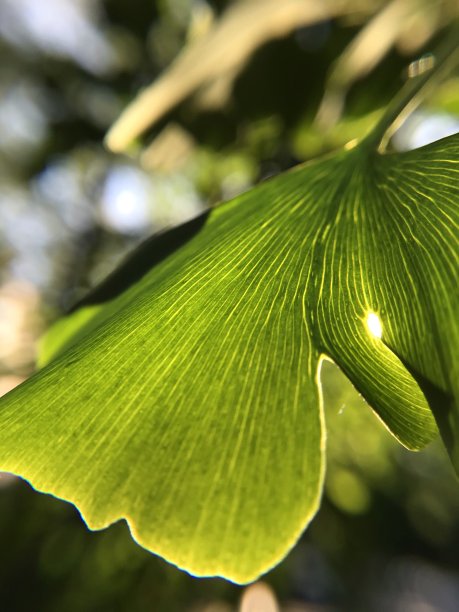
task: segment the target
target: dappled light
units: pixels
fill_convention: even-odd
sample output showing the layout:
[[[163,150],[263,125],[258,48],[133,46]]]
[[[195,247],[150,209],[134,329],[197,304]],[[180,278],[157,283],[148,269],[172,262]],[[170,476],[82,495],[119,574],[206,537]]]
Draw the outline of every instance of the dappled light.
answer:
[[[32,49],[36,47],[50,53],[70,58],[77,62],[84,68],[97,74],[110,73],[116,66],[116,54],[110,43],[97,28],[93,20],[95,16],[95,3],[90,3],[79,0],[48,0],[38,3],[34,0],[3,0],[0,4],[0,35],[13,45]]]
[[[417,149],[430,143],[445,137],[456,134],[459,130],[459,115],[450,113],[425,110],[415,112],[408,117],[393,136],[393,144],[396,149],[400,151]]]

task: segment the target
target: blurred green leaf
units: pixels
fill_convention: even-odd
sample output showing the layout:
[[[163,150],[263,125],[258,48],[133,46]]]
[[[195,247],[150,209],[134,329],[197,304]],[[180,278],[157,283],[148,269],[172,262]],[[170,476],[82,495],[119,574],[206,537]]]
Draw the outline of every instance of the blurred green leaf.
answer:
[[[55,360],[0,402],[0,468],[24,476],[37,488],[75,503],[91,528],[98,529],[125,517],[137,542],[196,575],[220,575],[238,582],[249,582],[278,562],[297,540],[318,507],[323,481],[324,430],[319,376],[322,356],[328,356],[340,367],[400,442],[412,449],[422,448],[437,432],[426,394],[455,465],[459,468],[457,399],[458,395],[459,299],[457,283],[459,232],[457,168],[459,135],[405,154],[377,154],[371,140],[288,172],[215,209],[208,217],[182,231],[176,252],[163,253],[168,236],[150,242],[145,253],[153,258],[122,293],[117,279],[52,329],[44,346],[44,358]]]

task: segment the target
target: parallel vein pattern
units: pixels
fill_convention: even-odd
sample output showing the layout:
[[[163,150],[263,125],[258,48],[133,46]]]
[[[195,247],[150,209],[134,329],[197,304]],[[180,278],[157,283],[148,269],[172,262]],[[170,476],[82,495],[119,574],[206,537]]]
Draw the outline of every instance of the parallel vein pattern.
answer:
[[[422,448],[438,431],[427,398],[457,468],[459,299],[457,277],[459,259],[458,166],[459,138],[455,136],[410,154],[379,156],[362,146],[304,166],[268,182],[213,211],[201,231],[118,296],[103,304],[87,306],[53,327],[44,346],[44,357],[52,362],[0,402],[0,468],[27,477],[35,487],[76,503],[90,527],[100,528],[125,517],[137,542],[196,575],[221,575],[239,582],[250,581],[279,561],[298,538],[318,507],[323,477],[324,432],[319,377],[321,355],[328,355],[340,366],[394,435],[409,448]],[[382,323],[382,339],[371,335],[366,324],[368,313],[376,313]]]

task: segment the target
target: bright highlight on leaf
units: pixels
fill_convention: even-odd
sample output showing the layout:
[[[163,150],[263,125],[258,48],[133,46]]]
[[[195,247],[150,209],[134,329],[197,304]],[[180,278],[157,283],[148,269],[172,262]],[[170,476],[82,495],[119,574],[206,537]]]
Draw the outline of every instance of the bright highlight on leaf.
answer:
[[[46,337],[43,354],[50,364],[0,401],[0,469],[21,475],[39,489],[75,503],[90,527],[98,530],[124,517],[138,543],[194,574],[223,576],[237,582],[251,581],[280,561],[295,543],[318,508],[323,483],[325,436],[319,376],[322,356],[333,359],[400,442],[412,449],[420,449],[438,433],[427,397],[446,444],[458,469],[459,257],[459,136],[453,136],[418,150],[400,154],[380,155],[368,142],[305,165],[265,183],[199,219],[149,243],[126,268],[85,302],[82,308],[57,324]],[[384,336],[376,312],[384,312]]]
[[[371,311],[366,318],[366,324],[369,331],[373,336],[379,339],[381,338],[383,333],[382,326],[381,322],[377,314]]]

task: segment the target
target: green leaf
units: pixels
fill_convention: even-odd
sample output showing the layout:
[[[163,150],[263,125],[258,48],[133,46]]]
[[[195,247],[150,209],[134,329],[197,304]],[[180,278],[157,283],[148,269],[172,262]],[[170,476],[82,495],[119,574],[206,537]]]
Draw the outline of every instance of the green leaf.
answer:
[[[107,303],[88,304],[58,324],[45,342],[45,358],[54,360],[0,402],[0,468],[24,476],[37,488],[76,503],[88,525],[96,530],[125,517],[137,542],[196,575],[220,575],[241,583],[253,580],[285,556],[318,508],[323,479],[325,437],[319,377],[322,356],[334,360],[397,438],[409,448],[419,449],[433,438],[437,430],[426,396],[454,461],[458,468],[459,294],[457,279],[459,251],[458,181],[459,136],[453,136],[414,152],[381,155],[365,141],[359,146],[292,170],[217,208],[206,218],[184,228],[180,248],[162,258],[156,256],[154,240],[139,259],[150,255],[157,260],[143,267],[130,287],[116,296],[117,278],[106,286]],[[381,323],[382,337],[372,334],[367,323]]]

